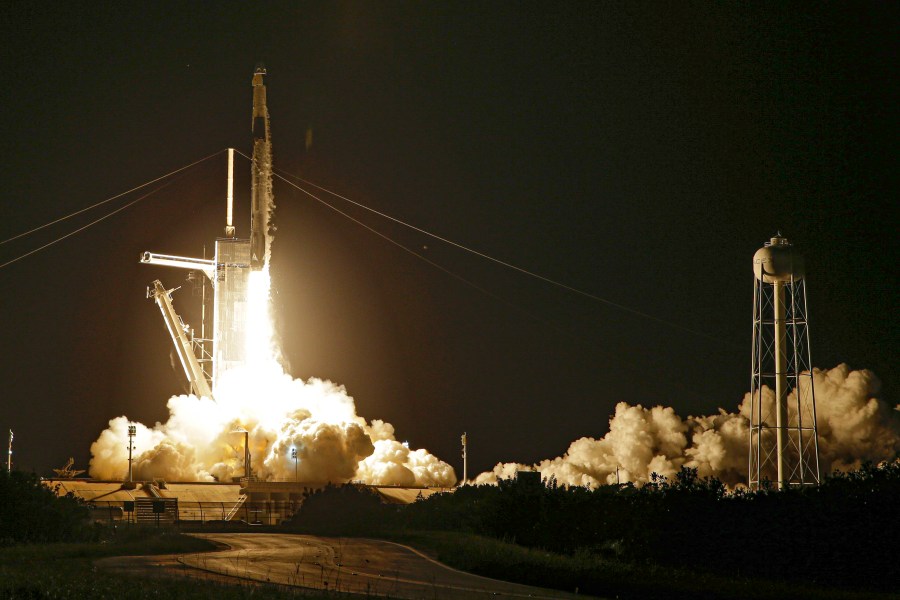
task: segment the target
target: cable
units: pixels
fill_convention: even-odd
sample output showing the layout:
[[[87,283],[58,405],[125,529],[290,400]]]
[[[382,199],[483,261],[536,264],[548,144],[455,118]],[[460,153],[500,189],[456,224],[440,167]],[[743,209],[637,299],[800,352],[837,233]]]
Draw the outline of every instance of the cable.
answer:
[[[362,222],[308,191],[288,180],[280,174],[274,173],[276,177],[327,207],[394,245],[456,279],[491,298],[496,300],[536,321],[540,322],[562,334],[580,340],[580,335],[566,327],[562,327],[478,285],[473,282],[433,261]],[[670,384],[691,395],[696,399],[706,399],[697,393],[695,388],[683,384],[675,380],[670,380]],[[637,374],[644,375],[647,370],[627,361],[624,366]]]
[[[394,245],[456,279],[486,295],[509,306],[534,319],[542,322],[563,332],[565,331],[535,314],[478,285],[462,276],[429,259],[424,256],[369,226],[304,189],[289,181],[276,172],[275,176],[291,186],[309,196],[327,207]]]
[[[693,329],[595,295],[501,260],[410,224],[392,216],[371,208],[302,178],[288,173],[286,174],[308,185],[351,203],[356,206],[430,237],[500,265],[566,290],[630,313],[680,330],[698,336],[734,347],[738,347],[735,343]],[[274,173],[277,177],[289,183],[282,174]],[[245,158],[252,161],[250,157],[236,150],[236,152]],[[307,194],[312,195],[298,187]],[[316,199],[324,203],[320,198]]]
[[[161,180],[183,171],[212,158],[225,151],[220,150],[206,157],[135,187],[131,189],[116,195],[92,205],[50,222],[2,241],[1,245],[25,236],[70,218],[116,199]]]
[[[84,230],[137,203],[171,184],[172,182],[167,182],[159,187],[111,212],[65,235],[24,254],[18,257],[8,261],[0,265],[0,269],[14,263],[40,251]]]

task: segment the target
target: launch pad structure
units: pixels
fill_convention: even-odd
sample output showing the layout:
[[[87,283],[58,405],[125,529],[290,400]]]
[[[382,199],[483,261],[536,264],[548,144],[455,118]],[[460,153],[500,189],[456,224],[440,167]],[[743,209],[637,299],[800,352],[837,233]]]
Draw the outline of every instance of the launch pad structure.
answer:
[[[41,481],[46,487],[61,496],[71,495],[84,501],[92,513],[92,519],[97,522],[172,525],[277,525],[292,518],[308,495],[327,486],[328,482],[266,481],[210,482],[170,482],[159,480],[137,482],[129,487],[120,481],[102,481],[85,478],[58,477]],[[354,484],[370,490],[386,504],[409,504],[436,493],[452,492],[453,488],[413,487]]]
[[[191,271],[187,279],[202,285],[203,295],[200,334],[185,324],[174,308],[172,294],[178,288],[168,289],[157,279],[146,292],[158,305],[192,392],[199,397],[215,398],[217,388],[226,373],[247,363],[247,337],[250,321],[248,295],[251,272],[264,270],[270,251],[269,227],[273,208],[272,161],[269,114],[266,104],[265,69],[259,66],[251,79],[253,88],[250,234],[248,238],[237,238],[233,217],[233,149],[228,149],[228,172],[224,237],[216,239],[213,259],[197,258],[144,252],[139,260],[145,264],[172,267]],[[240,427],[231,433],[243,433],[243,474],[230,482],[198,482],[132,481],[130,465],[126,482],[68,478],[44,480],[44,485],[62,495],[69,493],[84,500],[94,511],[94,521],[132,522],[153,521],[165,524],[185,522],[240,522],[275,525],[291,517],[309,493],[325,487],[330,482],[260,481],[252,477],[249,432]],[[384,502],[406,504],[435,493],[452,491],[447,488],[366,485],[356,482],[379,495]],[[212,289],[211,303],[207,301],[206,291]]]
[[[247,299],[250,272],[262,270],[270,250],[268,230],[273,207],[272,172],[272,158],[269,115],[266,103],[265,69],[259,66],[252,77],[253,99],[251,127],[253,146],[251,165],[251,204],[249,238],[237,238],[233,219],[233,149],[228,149],[228,180],[224,237],[216,239],[213,259],[184,257],[146,252],[141,255],[141,263],[186,269],[193,272],[193,280],[201,282],[204,291],[200,335],[184,323],[173,307],[172,295],[175,289],[168,289],[157,279],[148,289],[148,298],[154,299],[159,307],[192,392],[199,397],[214,397],[217,386],[225,372],[245,364],[249,304]],[[205,291],[210,284],[212,291],[212,322],[210,327]]]

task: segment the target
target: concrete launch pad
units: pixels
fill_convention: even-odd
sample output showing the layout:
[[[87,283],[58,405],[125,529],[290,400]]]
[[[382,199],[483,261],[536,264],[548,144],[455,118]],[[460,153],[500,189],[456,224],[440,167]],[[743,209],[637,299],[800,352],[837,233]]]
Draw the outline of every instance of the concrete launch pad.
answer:
[[[237,521],[274,525],[292,517],[300,507],[306,496],[327,486],[325,482],[266,481],[246,481],[242,483],[198,482],[171,482],[153,481],[128,484],[118,481],[101,481],[90,479],[45,479],[42,483],[60,496],[71,495],[84,501],[94,510],[94,519],[98,521],[120,521],[173,523],[183,521]],[[426,498],[436,493],[452,492],[454,488],[434,488],[364,485],[380,496],[383,502],[394,504],[410,504],[420,497]]]

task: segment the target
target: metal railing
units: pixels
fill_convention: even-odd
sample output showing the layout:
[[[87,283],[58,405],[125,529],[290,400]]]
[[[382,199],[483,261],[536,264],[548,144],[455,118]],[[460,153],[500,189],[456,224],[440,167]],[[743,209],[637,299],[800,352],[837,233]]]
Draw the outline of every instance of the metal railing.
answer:
[[[254,525],[276,525],[290,519],[299,509],[301,502],[297,500],[283,500],[247,501],[243,495],[238,501],[224,502],[216,502],[210,501],[196,502],[166,499],[166,511],[170,516],[164,520],[170,523],[216,524],[243,523]],[[99,500],[86,503],[92,512],[92,519],[97,522],[120,523],[139,523],[147,519],[140,516],[141,510],[136,504],[122,501],[110,501]]]

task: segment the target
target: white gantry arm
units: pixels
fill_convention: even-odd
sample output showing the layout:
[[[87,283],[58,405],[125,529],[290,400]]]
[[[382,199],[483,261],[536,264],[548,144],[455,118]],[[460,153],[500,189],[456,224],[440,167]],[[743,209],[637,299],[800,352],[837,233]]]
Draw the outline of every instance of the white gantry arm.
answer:
[[[215,260],[184,257],[144,252],[141,256],[140,263],[182,268],[193,270],[199,270],[205,273],[210,280],[214,280],[216,265]]]

